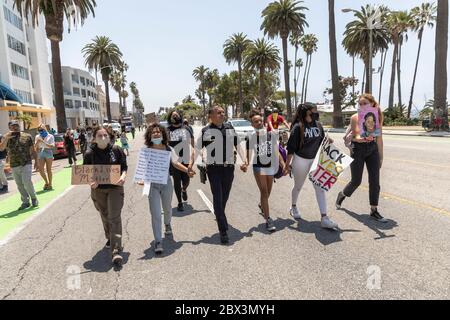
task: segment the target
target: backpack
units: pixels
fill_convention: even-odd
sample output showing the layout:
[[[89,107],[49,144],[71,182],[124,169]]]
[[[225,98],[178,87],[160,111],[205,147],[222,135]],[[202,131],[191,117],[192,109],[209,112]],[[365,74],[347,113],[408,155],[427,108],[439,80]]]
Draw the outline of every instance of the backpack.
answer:
[[[288,161],[287,160],[287,152],[285,148],[280,144],[279,145],[279,152],[282,157],[284,162]],[[276,179],[280,179],[284,176],[283,173],[284,169],[280,164],[278,172],[275,174],[274,178]]]

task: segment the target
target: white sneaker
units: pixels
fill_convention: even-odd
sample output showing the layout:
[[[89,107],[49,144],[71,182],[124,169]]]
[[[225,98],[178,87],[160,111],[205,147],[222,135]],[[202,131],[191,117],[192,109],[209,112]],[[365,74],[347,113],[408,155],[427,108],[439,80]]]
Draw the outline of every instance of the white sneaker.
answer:
[[[322,218],[321,224],[322,228],[329,229],[338,229],[338,225],[334,222],[327,216],[326,216]]]
[[[290,210],[290,215],[296,220],[301,220],[301,217],[297,207],[292,207]]]

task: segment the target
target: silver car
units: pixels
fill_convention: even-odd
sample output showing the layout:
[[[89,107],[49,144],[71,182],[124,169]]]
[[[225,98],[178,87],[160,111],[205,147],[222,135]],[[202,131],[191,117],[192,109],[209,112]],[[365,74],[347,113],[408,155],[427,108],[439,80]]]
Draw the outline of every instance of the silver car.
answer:
[[[253,132],[255,131],[250,122],[250,121],[243,119],[233,119],[228,121],[234,128],[236,132],[236,133],[240,139],[245,139],[248,135],[248,134]]]

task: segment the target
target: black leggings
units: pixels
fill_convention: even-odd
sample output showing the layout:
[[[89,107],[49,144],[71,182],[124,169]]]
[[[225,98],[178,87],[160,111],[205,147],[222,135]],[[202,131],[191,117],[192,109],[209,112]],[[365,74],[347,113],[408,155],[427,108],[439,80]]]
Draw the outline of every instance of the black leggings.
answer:
[[[172,172],[175,193],[178,201],[178,203],[182,203],[182,190],[184,187],[185,191],[188,187],[190,183],[190,179],[188,174],[184,172],[180,171],[175,168],[173,168],[173,174]],[[187,165],[183,164],[185,167],[189,167]]]
[[[364,170],[364,164],[367,165],[369,180],[369,187],[370,205],[375,207],[379,205],[380,187],[380,158],[378,146],[375,142],[370,143],[354,143],[353,153],[352,156],[355,159],[351,165],[351,170],[352,178],[350,183],[346,187],[343,192],[346,197],[351,197],[353,194],[361,184]]]

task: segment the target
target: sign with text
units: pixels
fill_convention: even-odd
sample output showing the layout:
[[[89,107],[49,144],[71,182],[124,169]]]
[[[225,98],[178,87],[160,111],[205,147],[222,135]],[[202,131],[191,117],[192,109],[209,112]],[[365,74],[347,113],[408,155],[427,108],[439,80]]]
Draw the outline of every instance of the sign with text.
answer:
[[[87,185],[96,182],[100,185],[113,185],[117,183],[120,179],[121,175],[121,165],[80,165],[72,167],[72,185]]]
[[[322,145],[311,168],[309,176],[310,182],[326,191],[329,191],[337,181],[339,176],[350,166],[353,161],[351,157],[347,155],[338,148],[327,139],[326,139]]]
[[[159,150],[154,149],[150,148],[143,148],[140,152],[135,175],[134,180],[136,183],[141,182],[150,183],[154,183],[166,185],[168,180],[169,171],[171,158],[171,151]]]

